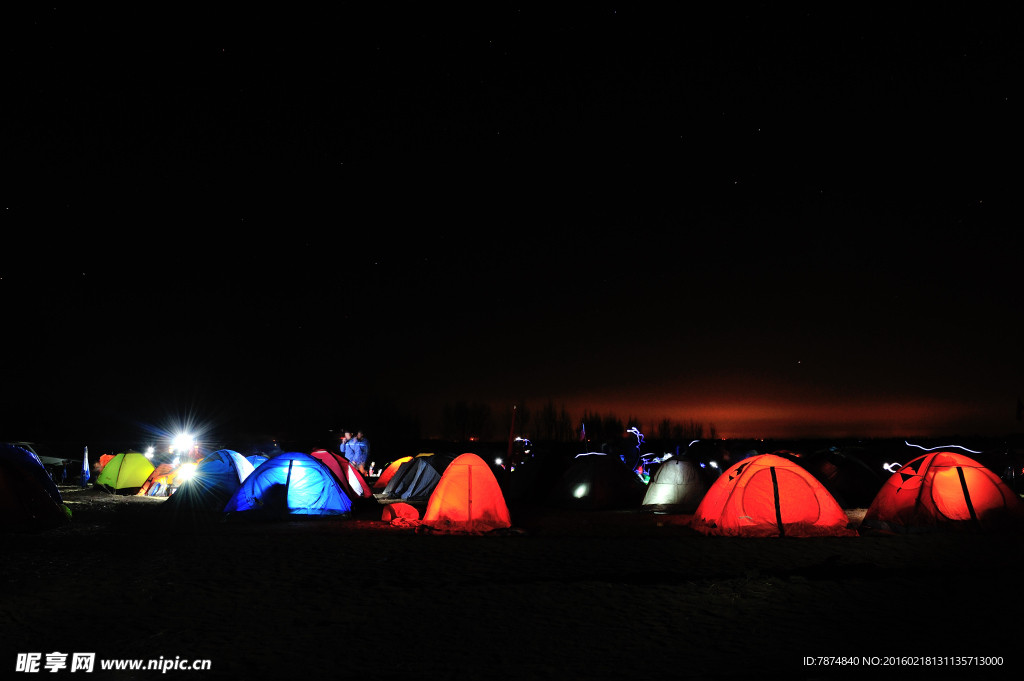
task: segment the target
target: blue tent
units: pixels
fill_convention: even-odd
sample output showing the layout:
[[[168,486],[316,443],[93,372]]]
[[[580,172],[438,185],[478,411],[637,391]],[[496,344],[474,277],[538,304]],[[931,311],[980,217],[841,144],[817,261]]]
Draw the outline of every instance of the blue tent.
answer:
[[[259,467],[263,463],[267,461],[270,458],[261,454],[255,454],[244,457],[248,460],[254,469]]]
[[[226,449],[213,452],[199,462],[191,476],[175,491],[164,505],[166,509],[177,512],[186,511],[205,511],[220,512],[226,503],[240,486],[253,472],[252,464],[235,451]]]
[[[339,486],[326,466],[316,459],[306,454],[289,452],[268,460],[246,479],[224,508],[225,512],[244,512],[267,517],[278,517],[286,515],[338,515],[350,512],[351,502]]]
[[[0,532],[9,531],[42,530],[67,522],[70,514],[62,506],[59,493],[34,453],[20,447],[6,444],[0,444]]]
[[[36,454],[22,447],[10,444],[0,444],[0,457],[18,466],[38,482],[54,501],[59,505],[63,503],[58,489],[47,473],[45,468]]]

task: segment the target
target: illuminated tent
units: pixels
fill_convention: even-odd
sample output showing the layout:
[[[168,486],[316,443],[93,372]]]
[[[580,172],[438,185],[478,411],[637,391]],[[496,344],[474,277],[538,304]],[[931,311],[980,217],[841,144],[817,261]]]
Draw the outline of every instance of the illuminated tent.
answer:
[[[820,482],[798,464],[785,458],[765,453],[742,461],[723,472],[711,487],[698,507],[690,524],[694,529],[709,535],[750,536],[755,537],[778,536],[802,537],[817,536],[856,536],[856,531],[850,528],[847,516]]]
[[[401,465],[382,492],[380,496],[387,499],[402,499],[406,501],[424,501],[430,498],[441,477],[431,464],[428,457],[417,457]]]
[[[967,532],[977,532],[1024,529],[1024,502],[994,473],[969,457],[954,452],[942,451],[923,455],[909,462],[886,481],[867,510],[862,524],[867,527],[904,533],[946,529]]]
[[[371,498],[373,495],[372,490],[370,485],[354,465],[344,457],[340,457],[339,464],[344,473],[343,488],[348,494],[350,489],[354,497]]]
[[[414,507],[408,504],[400,502],[385,504],[382,515],[382,521],[391,522],[394,524],[399,524],[402,520],[407,521],[417,521],[420,517],[419,511]],[[397,519],[399,523],[394,523]]]
[[[256,455],[245,456],[246,460],[250,462],[254,469],[260,466],[263,462],[267,461],[269,457],[261,454],[254,454]]]
[[[132,495],[136,494],[154,470],[154,466],[143,454],[136,452],[118,453],[106,464],[96,480],[96,485],[111,493],[116,494]]]
[[[280,518],[289,515],[338,515],[350,512],[351,502],[326,466],[319,460],[303,453],[290,452],[268,460],[243,482],[224,508],[224,512],[242,514],[248,517]]]
[[[412,460],[412,456],[404,457],[392,462],[381,474],[371,487],[375,491],[381,491],[385,488],[402,464]]]
[[[107,454],[102,454],[92,467],[92,477],[94,478],[98,476],[109,461],[113,459],[115,455]]]
[[[510,515],[497,481],[489,466],[476,454],[466,453],[456,458],[447,468],[430,497],[421,525],[443,533],[462,533],[479,534],[511,526]]]
[[[625,466],[617,456],[592,453],[578,455],[574,462],[563,474],[548,496],[548,502],[553,505],[565,508],[596,510],[621,505],[636,505],[642,500],[646,488],[637,476]]]
[[[162,463],[156,467],[143,484],[137,494],[140,496],[168,496],[168,487],[173,484],[181,468],[168,463]]]
[[[324,449],[315,449],[309,455],[325,464],[332,473],[342,489],[351,500],[361,497],[367,498],[372,496],[371,488],[355,467],[344,457]]]
[[[649,482],[642,504],[642,510],[646,511],[688,513],[694,512],[712,484],[710,477],[698,462],[685,458],[672,457],[663,462]]]
[[[66,522],[68,518],[61,505],[61,498],[58,490],[35,455],[20,447],[0,443],[0,531],[35,531],[51,528]]]
[[[239,487],[253,472],[252,465],[236,451],[224,449],[216,451],[208,455],[199,462],[189,478],[183,482],[162,507],[165,512],[191,514],[197,512],[221,512],[227,502]]]

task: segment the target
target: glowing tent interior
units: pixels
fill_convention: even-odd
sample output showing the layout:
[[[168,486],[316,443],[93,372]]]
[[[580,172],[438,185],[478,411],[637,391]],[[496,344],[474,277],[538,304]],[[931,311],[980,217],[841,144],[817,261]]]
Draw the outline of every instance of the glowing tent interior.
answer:
[[[111,493],[131,495],[136,494],[154,470],[154,466],[143,454],[136,452],[118,453],[104,466],[102,471],[96,480],[96,485]]]
[[[339,515],[351,512],[351,501],[340,487],[330,471],[322,462],[306,454],[289,451],[264,463],[243,482],[224,508],[225,512],[236,513],[250,517],[280,518],[289,515]]]
[[[351,462],[340,455],[321,448],[313,450],[309,455],[325,464],[335,477],[342,489],[353,501],[357,498],[370,498],[372,494],[370,486]]]
[[[976,461],[962,454],[946,451],[940,451],[921,456],[909,462],[887,480],[867,510],[862,524],[866,527],[904,533],[943,529],[970,532],[1024,530],[1024,502],[994,473]]]
[[[690,524],[695,529],[708,535],[809,537],[814,536],[857,536],[845,513],[820,482],[798,464],[783,457],[765,454],[741,461],[727,469],[710,488],[698,507]]]
[[[467,453],[456,458],[447,468],[430,497],[421,525],[440,533],[479,534],[511,526],[510,515],[500,488],[489,466],[478,455]]]
[[[642,505],[643,511],[691,513],[696,509],[712,484],[710,477],[698,462],[686,458],[672,457],[661,464],[650,481]]]

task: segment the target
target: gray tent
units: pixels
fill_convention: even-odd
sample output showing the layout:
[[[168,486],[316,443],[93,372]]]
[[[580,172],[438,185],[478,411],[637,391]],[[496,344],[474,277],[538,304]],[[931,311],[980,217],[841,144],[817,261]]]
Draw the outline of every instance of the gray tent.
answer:
[[[431,457],[418,457],[401,465],[378,498],[393,500],[400,499],[407,501],[427,501],[442,477],[426,459]]]
[[[651,480],[642,504],[642,511],[688,513],[694,512],[711,485],[711,478],[697,462],[684,458],[673,457],[663,462]]]

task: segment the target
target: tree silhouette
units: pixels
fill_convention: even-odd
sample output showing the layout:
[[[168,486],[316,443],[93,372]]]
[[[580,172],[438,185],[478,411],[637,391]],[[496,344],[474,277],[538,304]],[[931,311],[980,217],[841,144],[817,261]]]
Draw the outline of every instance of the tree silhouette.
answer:
[[[464,401],[460,401],[452,405],[446,404],[443,409],[443,415],[442,432],[445,439],[457,441],[466,441],[472,438],[481,439],[489,437],[491,422],[491,407],[485,403],[475,402],[471,405]]]

